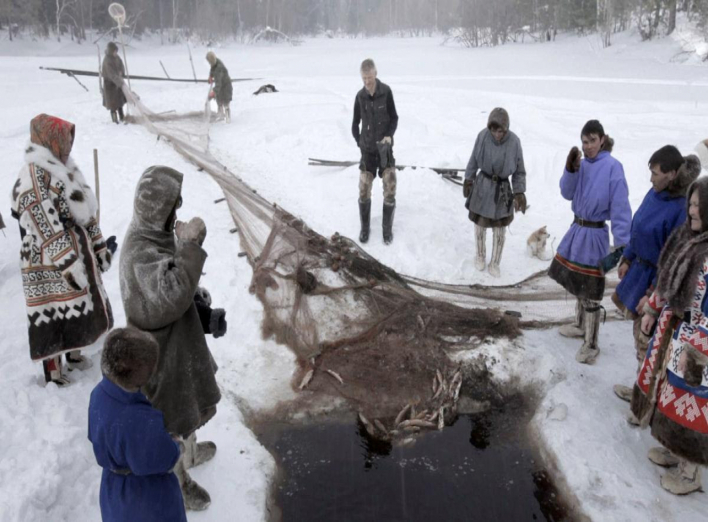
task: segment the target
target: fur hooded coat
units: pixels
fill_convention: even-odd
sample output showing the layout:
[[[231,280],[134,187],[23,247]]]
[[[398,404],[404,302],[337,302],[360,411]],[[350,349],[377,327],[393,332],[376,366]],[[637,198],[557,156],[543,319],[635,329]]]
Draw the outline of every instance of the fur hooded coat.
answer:
[[[20,260],[28,322],[30,355],[33,360],[41,360],[92,344],[113,325],[112,311],[100,275],[110,268],[111,256],[96,220],[97,204],[94,194],[70,156],[75,129],[73,124],[45,114],[34,117],[31,123],[31,140],[25,151],[25,163],[11,192],[12,214],[19,222],[21,239]]]
[[[703,223],[701,232],[692,232],[689,219],[671,235],[659,259],[658,287],[649,299],[647,312],[658,316],[656,332],[652,338],[633,393],[632,410],[639,419],[649,419],[653,436],[673,453],[694,463],[708,466],[708,296],[706,292],[708,285],[708,178],[700,178],[689,187],[687,197],[689,201],[694,191],[698,191],[701,217]]]
[[[221,395],[215,379],[216,366],[206,342],[204,331],[194,302],[194,298],[207,254],[197,242],[180,240],[176,238],[171,226],[181,191],[183,174],[167,167],[150,167],[141,177],[136,188],[133,217],[123,244],[120,260],[120,285],[126,317],[129,325],[152,334],[159,344],[159,357],[156,369],[150,381],[143,391],[152,404],[164,414],[165,425],[168,431],[186,437],[208,421],[215,413]]]

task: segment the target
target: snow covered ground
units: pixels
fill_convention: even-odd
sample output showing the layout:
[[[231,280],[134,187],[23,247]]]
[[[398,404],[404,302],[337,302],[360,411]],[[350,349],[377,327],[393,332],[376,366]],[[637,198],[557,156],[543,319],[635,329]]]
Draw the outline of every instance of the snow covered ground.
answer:
[[[402,273],[444,282],[495,284],[515,283],[548,264],[525,256],[525,241],[530,232],[545,224],[557,244],[572,218],[569,204],[560,197],[557,186],[569,147],[579,143],[579,129],[589,118],[599,118],[615,141],[615,156],[624,164],[634,210],[650,187],[647,159],[660,146],[671,142],[687,154],[699,140],[708,138],[708,66],[673,60],[682,48],[671,38],[640,44],[634,35],[618,35],[610,49],[602,49],[597,37],[563,38],[553,44],[528,44],[473,50],[440,45],[439,39],[313,39],[298,47],[233,45],[215,49],[234,77],[257,77],[263,80],[234,84],[233,124],[212,126],[211,152],[262,195],[300,217],[321,234],[358,235],[357,170],[308,167],[306,158],[359,159],[350,131],[353,97],[359,88],[358,65],[366,56],[376,59],[380,78],[392,87],[400,118],[394,151],[398,163],[465,168],[475,138],[493,107],[505,106],[525,151],[530,210],[511,225],[499,280],[473,269],[473,229],[464,209],[461,188],[441,180],[431,170],[408,170],[399,173],[394,245],[386,247],[381,240],[381,183],[375,181],[369,253]],[[191,520],[265,520],[268,488],[275,472],[274,460],[244,424],[244,418],[295,397],[290,385],[295,359],[287,348],[260,338],[261,305],[248,291],[251,272],[240,251],[226,206],[212,204],[221,194],[213,181],[140,126],[114,126],[100,102],[96,79],[81,78],[89,93],[69,78],[37,69],[41,66],[96,70],[96,47],[39,42],[0,42],[0,153],[6,160],[0,179],[0,193],[8,195],[22,161],[30,118],[44,111],[77,123],[74,157],[90,180],[92,149],[100,150],[102,229],[121,241],[130,220],[134,185],[144,169],[153,164],[167,164],[186,173],[182,217],[202,215],[208,226],[205,286],[211,290],[216,305],[228,309],[229,334],[209,344],[220,367],[218,377],[224,396],[217,416],[198,435],[215,440],[220,450],[213,461],[194,471],[194,477],[210,491],[213,503],[207,512],[188,515]],[[486,348],[503,360],[493,370],[500,378],[538,384],[546,392],[533,424],[546,454],[553,460],[588,516],[595,520],[708,520],[701,494],[678,499],[660,489],[657,469],[644,457],[653,440],[625,423],[626,405],[613,397],[612,384],[631,383],[634,365],[630,323],[610,323],[601,329],[602,355],[594,367],[580,366],[573,360],[578,343],[566,340],[552,330],[526,333],[520,341]],[[98,494],[100,473],[85,435],[89,392],[99,379],[100,342],[90,349],[96,367],[75,377],[76,383],[66,389],[42,385],[41,368],[29,361],[23,299],[18,264],[19,235],[6,201],[0,207],[8,227],[0,254],[0,442],[0,518],[4,521],[99,520]],[[133,88],[155,112],[202,110],[206,92],[205,85],[133,82]],[[132,74],[160,75],[160,59],[172,77],[191,77],[186,47],[134,43],[127,61]],[[104,278],[119,327],[124,324],[116,266]],[[207,77],[206,48],[196,47],[197,74]],[[274,83],[281,93],[252,96],[251,92],[264,83]]]

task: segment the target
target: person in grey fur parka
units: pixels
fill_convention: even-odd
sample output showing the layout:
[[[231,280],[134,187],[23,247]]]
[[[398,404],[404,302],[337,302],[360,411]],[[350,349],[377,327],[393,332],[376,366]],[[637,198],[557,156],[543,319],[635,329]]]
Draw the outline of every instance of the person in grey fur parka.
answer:
[[[207,254],[201,246],[206,236],[206,228],[201,218],[194,218],[188,223],[176,222],[176,213],[181,204],[182,174],[168,167],[156,166],[147,169],[139,180],[135,196],[133,218],[126,235],[120,261],[120,286],[128,325],[147,332],[156,339],[160,348],[157,369],[143,391],[152,404],[163,413],[167,430],[185,439],[186,452],[175,470],[181,485],[186,508],[196,510],[206,509],[210,502],[209,494],[188,475],[186,468],[209,459],[217,450],[212,442],[197,443],[193,433],[215,414],[220,392],[215,378],[216,366],[206,342],[203,328],[194,300]]]
[[[469,219],[475,223],[476,251],[476,268],[483,272],[486,266],[486,228],[493,228],[493,248],[488,270],[493,277],[500,277],[500,264],[503,248],[506,228],[513,220],[515,211],[526,212],[526,174],[520,140],[509,128],[510,122],[508,112],[502,108],[494,108],[489,115],[487,127],[478,134],[471,157],[466,168],[463,192],[469,212]]]
[[[124,116],[123,107],[126,102],[126,97],[122,90],[125,76],[125,68],[123,62],[118,54],[118,46],[113,42],[109,42],[105,51],[105,57],[102,64],[101,71],[103,79],[103,106],[110,111],[112,120],[116,125],[119,121],[124,121]]]

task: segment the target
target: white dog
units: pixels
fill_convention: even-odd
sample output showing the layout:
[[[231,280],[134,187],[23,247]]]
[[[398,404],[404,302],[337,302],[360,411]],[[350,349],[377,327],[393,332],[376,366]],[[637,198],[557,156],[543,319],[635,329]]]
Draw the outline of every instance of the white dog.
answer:
[[[527,241],[527,252],[530,257],[535,257],[543,261],[548,261],[551,259],[551,255],[546,250],[547,239],[551,236],[547,232],[547,227],[543,226],[530,235]]]

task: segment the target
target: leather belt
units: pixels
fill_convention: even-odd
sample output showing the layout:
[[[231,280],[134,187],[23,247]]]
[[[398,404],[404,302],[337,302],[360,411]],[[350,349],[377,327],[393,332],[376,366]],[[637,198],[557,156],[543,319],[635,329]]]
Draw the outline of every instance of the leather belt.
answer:
[[[576,215],[573,222],[583,227],[590,228],[595,228],[599,229],[604,227],[606,223],[605,221],[600,221],[600,222],[585,220],[581,218]]]

